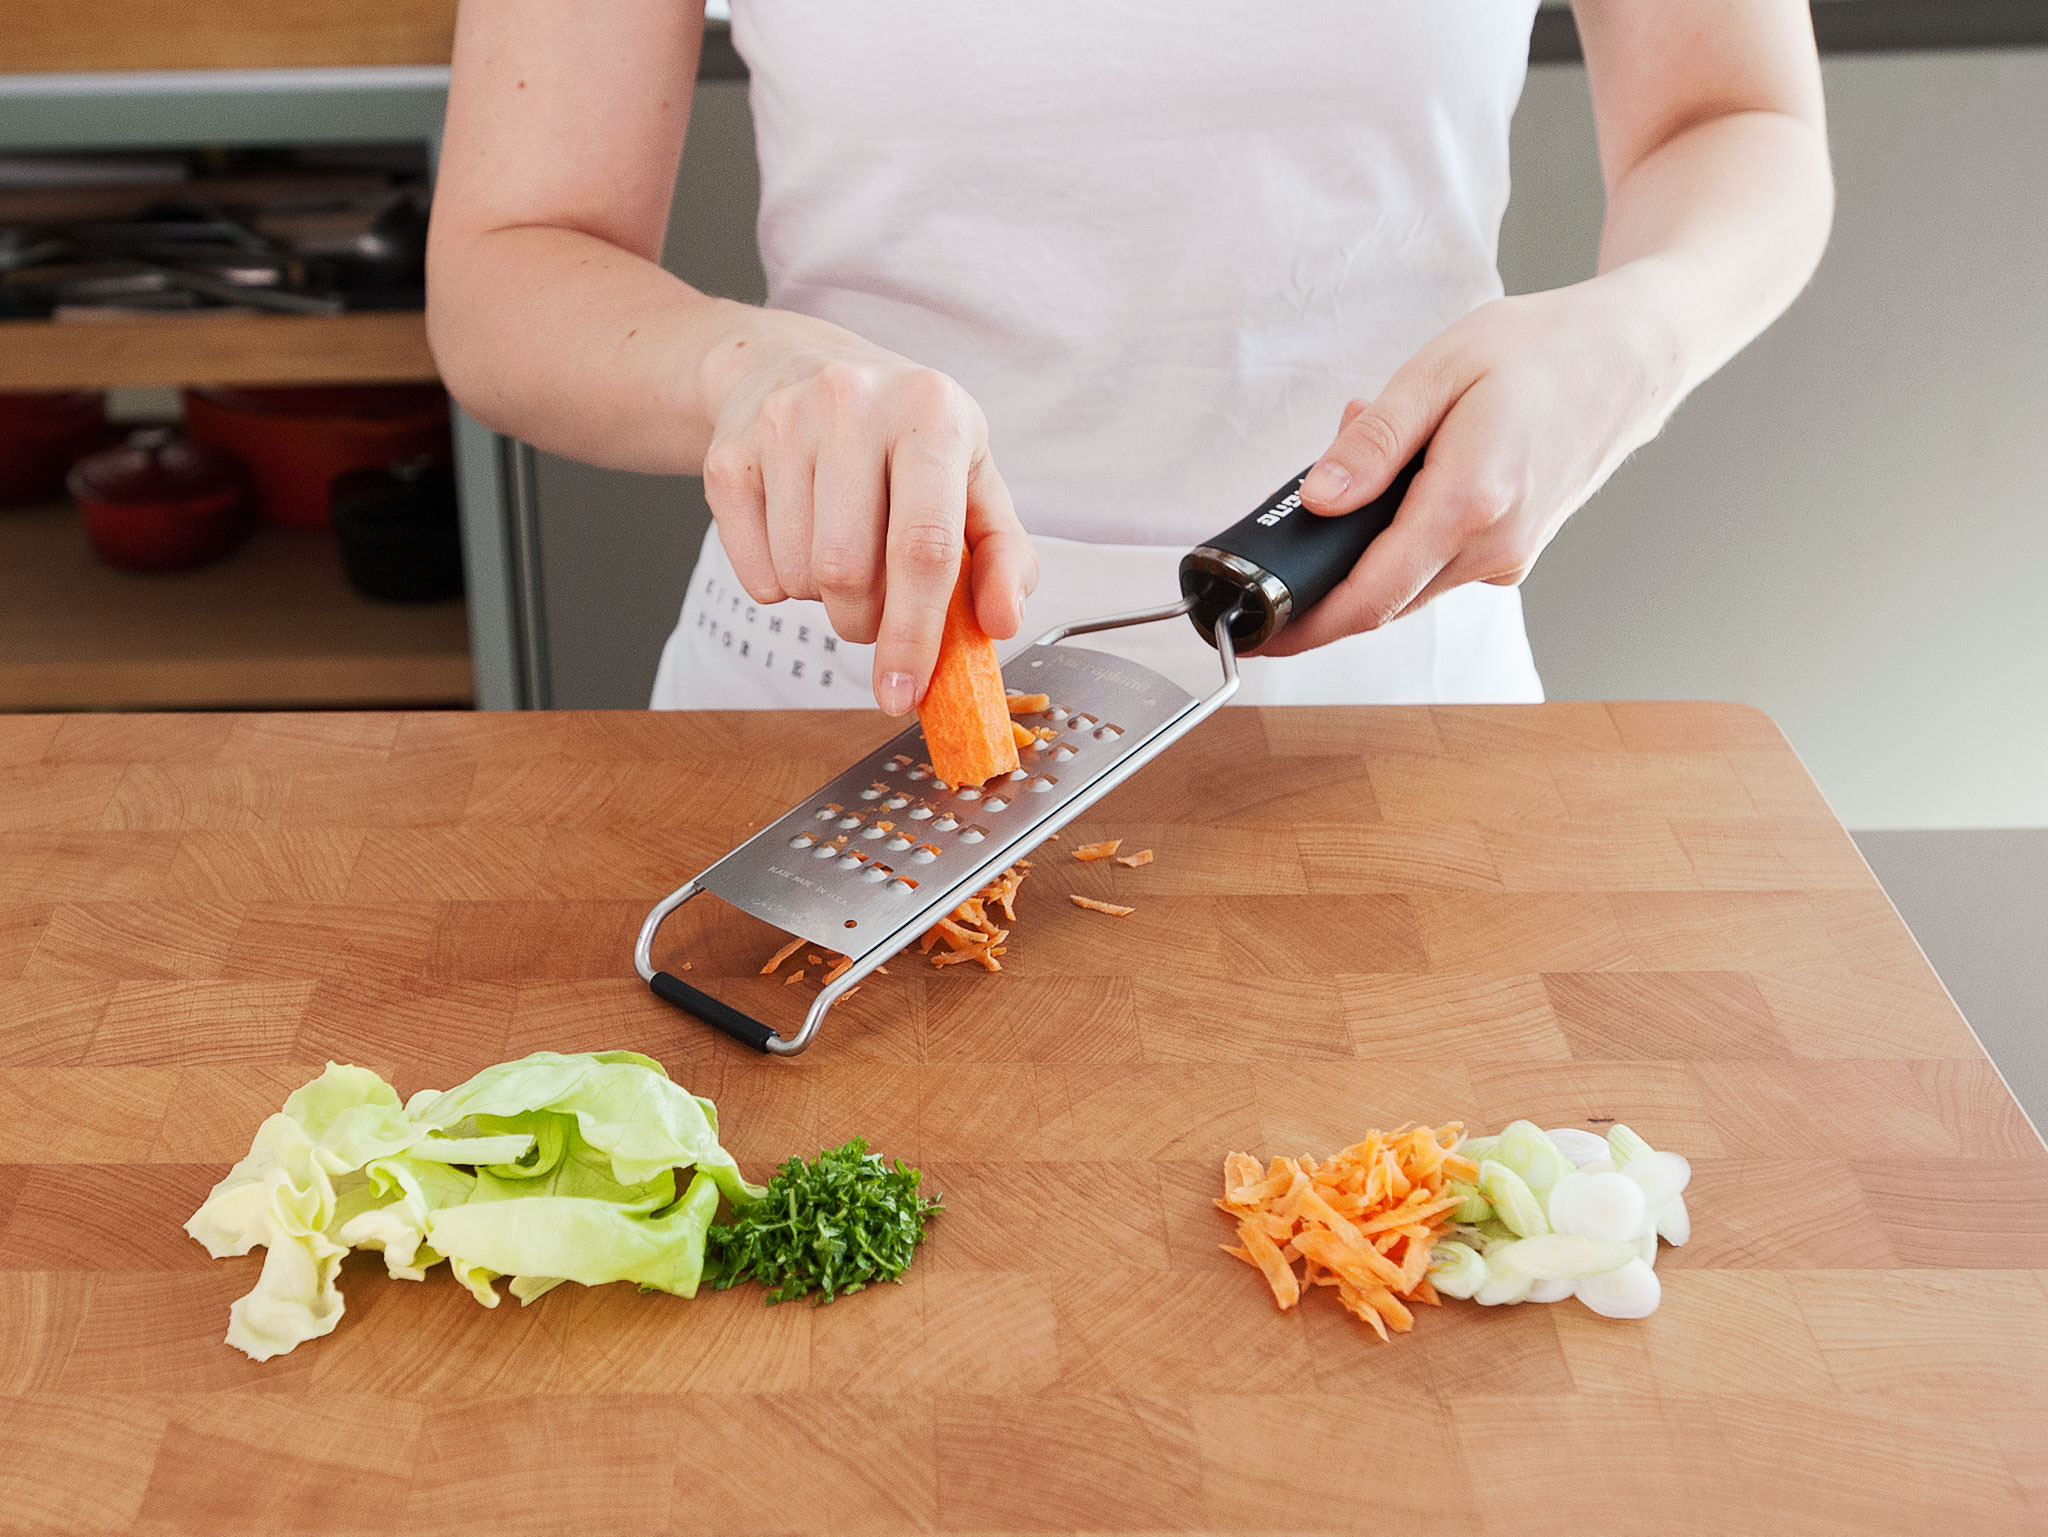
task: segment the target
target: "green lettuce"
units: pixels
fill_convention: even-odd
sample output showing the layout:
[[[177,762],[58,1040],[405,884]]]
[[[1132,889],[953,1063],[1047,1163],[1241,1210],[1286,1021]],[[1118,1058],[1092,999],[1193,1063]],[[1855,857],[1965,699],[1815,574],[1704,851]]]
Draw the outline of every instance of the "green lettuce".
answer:
[[[706,1235],[722,1196],[740,1209],[761,1196],[717,1141],[715,1106],[670,1081],[657,1061],[634,1053],[542,1054],[489,1068],[453,1090],[417,1093],[408,1105],[375,1072],[332,1063],[260,1126],[249,1152],[214,1189],[185,1227],[215,1258],[267,1250],[257,1286],[231,1306],[227,1342],[262,1361],[333,1330],[345,1309],[338,1282],[341,1259],[353,1248],[380,1251],[391,1276],[418,1281],[440,1262],[485,1306],[499,1304],[494,1282],[506,1274],[523,1304],[568,1279],[592,1286],[618,1280],[692,1297],[702,1275]],[[693,1171],[679,1199],[677,1171]]]

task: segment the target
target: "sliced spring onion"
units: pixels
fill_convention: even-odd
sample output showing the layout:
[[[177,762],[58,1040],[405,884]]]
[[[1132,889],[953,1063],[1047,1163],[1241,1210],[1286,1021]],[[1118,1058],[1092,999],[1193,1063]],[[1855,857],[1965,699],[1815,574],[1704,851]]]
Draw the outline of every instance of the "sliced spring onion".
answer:
[[[1479,1191],[1494,1207],[1497,1215],[1518,1238],[1550,1232],[1550,1225],[1541,1202],[1521,1175],[1505,1164],[1490,1159],[1481,1163],[1479,1173]]]
[[[1608,1318],[1633,1319],[1645,1317],[1655,1311],[1661,1299],[1661,1286],[1655,1271],[1641,1259],[1634,1259],[1617,1269],[1580,1280],[1574,1294],[1592,1311]]]
[[[1656,1211],[1670,1200],[1679,1196],[1690,1181],[1690,1163],[1678,1153],[1651,1150],[1631,1158],[1622,1168],[1620,1176],[1635,1182],[1641,1188],[1648,1210]]]
[[[1510,1124],[1502,1133],[1491,1157],[1515,1171],[1539,1198],[1546,1197],[1551,1187],[1574,1167],[1572,1163],[1551,1139],[1530,1121],[1519,1120]]]
[[[1488,1265],[1480,1253],[1468,1244],[1454,1240],[1436,1243],[1433,1249],[1430,1278],[1438,1293],[1460,1299],[1469,1299],[1484,1285],[1488,1277]]]
[[[1546,1134],[1575,1167],[1582,1170],[1591,1162],[1609,1158],[1610,1150],[1604,1137],[1577,1127],[1551,1128]]]
[[[1622,1242],[1631,1241],[1649,1228],[1648,1207],[1642,1187],[1625,1173],[1572,1173],[1559,1180],[1550,1193],[1546,1214],[1554,1231],[1585,1238]]]

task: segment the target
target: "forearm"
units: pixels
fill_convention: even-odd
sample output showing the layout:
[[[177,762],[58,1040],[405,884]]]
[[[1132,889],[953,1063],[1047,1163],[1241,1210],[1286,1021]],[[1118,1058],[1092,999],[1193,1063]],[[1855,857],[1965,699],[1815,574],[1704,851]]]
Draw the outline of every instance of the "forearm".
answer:
[[[1818,126],[1787,113],[1743,110],[1705,119],[1676,134],[1637,162],[1611,189],[1600,249],[1600,271],[1614,282],[1635,285],[1646,302],[1642,312],[1652,325],[1655,386],[1669,407],[1728,360],[1789,306],[1818,265],[1832,220],[1833,186],[1824,134]]]
[[[474,233],[438,231],[430,256],[429,336],[442,375],[458,400],[485,424],[551,451],[605,466],[651,473],[699,473],[716,412],[704,386],[706,358],[766,319],[765,311],[701,293],[652,262],[581,231],[528,224]]]

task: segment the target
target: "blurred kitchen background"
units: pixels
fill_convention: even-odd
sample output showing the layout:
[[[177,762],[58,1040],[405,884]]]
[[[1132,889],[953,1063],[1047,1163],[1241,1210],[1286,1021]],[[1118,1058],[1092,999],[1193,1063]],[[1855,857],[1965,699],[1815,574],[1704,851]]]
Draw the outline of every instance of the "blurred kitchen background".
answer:
[[[437,144],[452,0],[171,4],[102,0],[89,10],[32,6],[0,35],[0,393],[0,570],[0,709],[319,706],[642,707],[708,515],[697,482],[608,472],[524,450],[445,410],[418,318],[417,235]],[[1783,321],[1697,394],[1562,533],[1524,589],[1536,654],[1552,698],[1715,698],[1756,704],[1782,725],[2038,1123],[2048,1112],[2048,606],[2037,590],[2048,555],[2048,11],[2042,0],[1816,0],[1840,193],[1833,245],[1812,287]],[[1511,293],[1590,275],[1602,208],[1585,79],[1568,13],[1545,5],[1514,135],[1514,191],[1500,258]],[[753,150],[743,68],[714,22],[667,242],[666,263],[701,288],[758,301]],[[202,538],[163,508],[217,508]]]

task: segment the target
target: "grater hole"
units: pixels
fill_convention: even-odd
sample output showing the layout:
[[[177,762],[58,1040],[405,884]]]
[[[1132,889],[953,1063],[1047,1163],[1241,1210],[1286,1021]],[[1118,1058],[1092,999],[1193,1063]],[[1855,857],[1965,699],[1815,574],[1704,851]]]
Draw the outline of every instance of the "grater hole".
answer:
[[[885,823],[870,824],[862,830],[861,835],[864,839],[878,839],[884,836],[889,829],[889,825]]]
[[[879,798],[888,793],[890,788],[886,782],[876,782],[861,792],[861,799],[872,801]]]
[[[1109,741],[1121,736],[1124,730],[1121,726],[1114,724],[1104,724],[1092,732],[1092,736],[1098,741]]]
[[[808,833],[800,833],[790,838],[788,846],[793,849],[802,849],[809,848],[817,841],[814,836]]]
[[[919,863],[929,863],[935,860],[940,852],[936,847],[925,844],[920,844],[910,852],[911,861]]]
[[[932,777],[932,771],[929,764],[920,763],[909,768],[906,777],[913,781],[923,781]]]
[[[896,754],[888,762],[886,767],[893,771],[902,771],[912,767],[913,761],[909,756],[902,754]]]
[[[848,852],[836,861],[837,867],[846,870],[857,869],[865,863],[865,856],[855,852]]]
[[[958,819],[947,813],[938,815],[933,822],[933,828],[937,831],[950,831],[959,826]]]
[[[960,788],[956,793],[958,798],[967,801],[975,801],[981,799],[983,793],[980,787],[972,786]]]
[[[885,801],[885,805],[888,809],[897,810],[902,809],[910,803],[911,797],[898,791]]]
[[[1053,744],[1050,740],[1043,738],[1037,738],[1033,742],[1030,750],[1037,753],[1043,753],[1052,749]]]
[[[1049,705],[1048,709],[1044,712],[1048,718],[1056,722],[1065,721],[1070,713],[1065,707],[1057,705]]]
[[[1001,796],[988,796],[983,804],[983,810],[990,812],[998,812],[1006,808],[1009,803],[1008,798]]]
[[[1063,743],[1053,749],[1052,756],[1055,761],[1065,761],[1075,756],[1075,749]]]
[[[843,927],[850,929],[858,927],[858,920],[850,918],[844,921]]]
[[[895,892],[913,892],[918,888],[918,883],[914,878],[907,876],[897,876],[889,884],[888,889]]]
[[[1035,793],[1045,793],[1051,791],[1057,785],[1057,780],[1050,775],[1039,775],[1032,778],[1029,782],[1028,788]]]
[[[892,872],[888,866],[870,863],[862,870],[861,879],[871,883],[877,883],[887,880]]]
[[[971,824],[962,830],[960,834],[960,841],[968,843],[977,843],[984,840],[987,835],[987,829],[980,826]]]
[[[814,813],[815,819],[823,821],[832,819],[842,814],[845,809],[837,804],[828,804]]]
[[[1028,771],[1022,768],[1019,768],[1008,773],[1005,777],[1012,782],[1024,780],[1029,777]]]
[[[864,818],[858,814],[849,814],[839,818],[836,823],[839,828],[846,829],[853,829],[862,825]]]
[[[1081,730],[1089,730],[1098,724],[1097,718],[1082,712],[1076,712],[1069,719],[1068,723],[1072,729]]]
[[[898,851],[909,848],[913,841],[907,836],[899,832],[889,837],[885,846],[891,850]]]
[[[928,805],[920,804],[910,810],[909,817],[913,820],[926,820],[934,817],[934,809]]]
[[[829,859],[835,857],[839,851],[838,846],[832,843],[820,843],[812,851],[812,857],[819,859]]]

